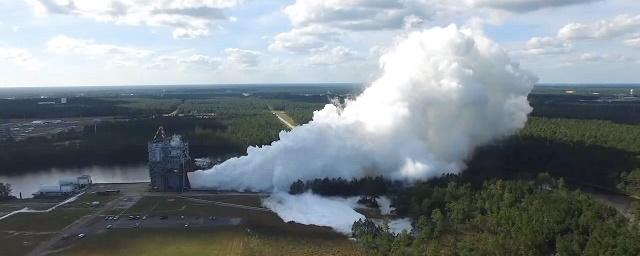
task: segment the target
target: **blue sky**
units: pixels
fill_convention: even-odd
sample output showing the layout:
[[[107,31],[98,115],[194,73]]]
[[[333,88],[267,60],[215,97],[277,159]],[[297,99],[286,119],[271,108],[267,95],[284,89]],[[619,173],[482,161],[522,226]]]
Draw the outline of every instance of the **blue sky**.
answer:
[[[508,51],[512,59],[533,72],[545,83],[640,83],[640,23],[640,5],[634,0],[296,0],[282,1],[248,0],[0,0],[0,86],[46,86],[158,84],[265,83],[328,82],[368,82],[378,75],[378,58],[400,38],[412,31],[451,24],[482,31]]]

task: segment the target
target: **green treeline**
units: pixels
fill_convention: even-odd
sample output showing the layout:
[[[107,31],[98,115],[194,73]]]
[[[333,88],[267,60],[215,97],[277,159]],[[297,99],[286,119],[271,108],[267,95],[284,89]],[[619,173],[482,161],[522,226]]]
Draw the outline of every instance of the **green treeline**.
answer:
[[[622,172],[620,175],[620,179],[617,187],[619,190],[632,195],[640,196],[640,168],[633,170],[629,172]],[[640,212],[640,207],[638,209]]]
[[[22,118],[33,119],[49,119],[62,118],[85,117],[120,116],[128,117],[170,113],[174,109],[183,101],[181,99],[147,98],[127,98],[121,97],[101,98],[75,97],[73,98],[68,98],[68,103],[64,104],[60,104],[60,98],[44,99],[14,99],[12,100],[0,99],[0,119],[18,119]],[[49,102],[49,101],[58,103],[53,105],[39,105],[38,102]]]
[[[639,102],[633,101],[611,101],[601,100],[600,96],[588,95],[574,95],[552,94],[530,94],[529,99],[530,103],[533,108],[532,116],[555,118],[565,118],[591,120],[606,120],[619,123],[640,124],[640,106]]]
[[[514,136],[478,149],[473,158],[468,161],[468,168],[462,175],[479,184],[488,178],[534,178],[538,173],[548,172],[555,176],[565,178],[568,183],[579,185],[595,185],[602,186],[615,190],[620,181],[620,174],[640,167],[640,135],[640,125],[615,124],[609,121],[565,119],[556,119],[531,117],[524,129]]]
[[[568,190],[562,180],[555,180],[544,174],[532,181],[515,180],[511,181],[497,180],[488,181],[479,187],[457,181],[452,181],[445,184],[423,183],[396,194],[394,201],[395,206],[404,206],[398,211],[404,211],[415,221],[414,232],[395,235],[389,232],[388,226],[378,227],[368,220],[354,223],[353,230],[354,236],[370,255],[636,255],[640,254],[640,230],[638,225],[632,224],[613,209],[596,202],[584,193]]]
[[[537,117],[530,117],[529,121],[524,129],[520,131],[518,135],[522,137],[530,137],[541,138],[574,145],[599,146],[626,151],[632,153],[640,153],[640,125],[617,124],[610,121],[592,120],[564,119],[541,118]]]
[[[399,183],[393,183],[380,176],[375,177],[367,177],[359,179],[353,179],[349,180],[341,178],[332,178],[316,179],[303,182],[301,179],[291,184],[289,192],[291,194],[301,194],[305,192],[310,191],[316,194],[324,196],[340,196],[344,197],[353,196],[365,196],[374,197],[387,194],[391,188],[401,186]]]
[[[199,99],[157,98],[106,98],[89,100],[82,98],[69,100],[69,105],[47,105],[68,109],[74,109],[80,105],[87,104],[89,109],[95,109],[103,106],[107,109],[118,110],[110,113],[131,117],[127,120],[97,122],[97,126],[88,126],[80,133],[62,133],[48,137],[33,137],[20,141],[6,140],[0,142],[0,174],[17,173],[26,170],[46,169],[52,167],[80,167],[90,165],[106,165],[139,163],[147,161],[147,143],[153,136],[159,126],[163,126],[168,133],[183,135],[189,143],[192,157],[240,155],[245,154],[247,146],[267,145],[277,139],[279,132],[285,128],[278,119],[274,118],[263,99],[252,97],[233,97],[217,96]],[[41,117],[45,115],[37,111],[33,113]],[[63,115],[54,111],[52,115]],[[210,114],[202,117],[196,114]],[[11,102],[19,105],[21,101]],[[65,112],[63,116],[74,112]],[[171,113],[173,116],[162,116]]]
[[[162,117],[98,123],[97,127],[87,126],[81,134],[59,134],[50,138],[36,137],[17,142],[9,140],[0,142],[0,173],[5,174],[52,167],[80,167],[90,165],[106,165],[140,163],[147,161],[147,143],[153,136],[159,126],[164,126],[166,131],[170,133],[183,135],[189,143],[192,157],[201,157],[221,155],[239,155],[244,154],[247,147],[251,145],[267,145],[277,138],[279,131],[283,129],[282,125],[267,110],[249,115],[221,120],[217,118],[207,119],[202,119],[187,117]]]

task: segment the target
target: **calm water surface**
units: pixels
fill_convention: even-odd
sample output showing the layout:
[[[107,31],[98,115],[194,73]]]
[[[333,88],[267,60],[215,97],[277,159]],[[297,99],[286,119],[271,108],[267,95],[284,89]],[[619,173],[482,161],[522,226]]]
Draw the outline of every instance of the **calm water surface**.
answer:
[[[85,174],[90,175],[94,183],[142,182],[149,181],[148,171],[146,163],[136,165],[114,166],[95,166],[80,168],[52,168],[47,170],[35,171],[17,175],[5,176],[0,175],[0,182],[11,184],[13,192],[12,195],[18,196],[21,191],[23,198],[32,197],[32,193],[36,192],[41,185],[57,185],[59,180],[63,178],[79,176]]]

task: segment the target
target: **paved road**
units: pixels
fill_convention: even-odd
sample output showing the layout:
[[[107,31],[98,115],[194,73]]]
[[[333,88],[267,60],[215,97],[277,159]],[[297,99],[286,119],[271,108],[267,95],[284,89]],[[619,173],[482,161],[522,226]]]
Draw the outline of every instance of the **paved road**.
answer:
[[[148,187],[147,183],[140,183],[138,184],[116,184],[112,185],[98,184],[89,189],[87,192],[90,192],[98,190],[102,190],[106,188],[111,189],[117,189],[121,191],[120,196],[113,200],[107,203],[100,209],[75,221],[47,241],[39,244],[33,251],[28,254],[31,256],[37,256],[50,254],[52,246],[60,242],[66,237],[71,237],[84,232],[88,223],[110,210],[120,208],[124,204],[129,207],[133,205],[141,196]]]
[[[287,121],[286,120],[282,115],[286,115],[286,113],[275,111],[271,111],[283,124],[291,129],[295,128],[295,125],[294,125]]]
[[[180,196],[176,196],[179,198],[190,200],[196,202],[204,203],[208,203],[217,205],[222,206],[236,208],[248,210],[261,211],[270,211],[269,209],[261,207],[256,207],[241,205],[222,202],[195,198]]]
[[[74,201],[85,193],[86,192],[82,192],[57,204],[47,209],[43,210],[36,210],[30,209],[26,207],[20,210],[15,211],[0,217],[0,221],[9,217],[16,214],[23,213],[47,213],[52,211],[61,206]]]
[[[214,195],[226,196],[230,195],[237,196],[256,196],[256,193],[221,193],[197,191],[192,191],[180,194],[174,193],[148,192],[148,182],[138,184],[96,184],[86,193],[109,189],[120,190],[121,194],[116,198],[105,204],[98,210],[77,220],[56,234],[49,240],[38,245],[29,255],[45,255],[58,252],[72,245],[75,240],[79,239],[76,235],[81,234],[88,236],[106,232],[110,229],[162,228],[213,228],[221,226],[238,225],[243,221],[239,218],[219,218],[211,219],[207,216],[196,217],[192,216],[168,216],[164,221],[157,216],[151,216],[145,220],[139,219],[129,219],[125,212],[141,198],[145,196],[158,196],[175,197],[201,203],[205,203],[256,211],[270,211],[266,208],[249,206],[196,198],[194,196],[210,196]],[[118,211],[122,215],[119,220],[105,220],[106,214],[113,214]],[[54,246],[59,249],[53,250]],[[107,225],[111,225],[108,230]]]

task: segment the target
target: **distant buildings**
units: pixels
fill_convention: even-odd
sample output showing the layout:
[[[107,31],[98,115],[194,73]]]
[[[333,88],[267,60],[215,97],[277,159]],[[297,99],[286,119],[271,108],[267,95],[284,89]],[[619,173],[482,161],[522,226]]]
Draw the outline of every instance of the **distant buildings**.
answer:
[[[52,136],[56,134],[68,132],[82,132],[83,128],[83,124],[81,122],[74,120],[37,120],[31,121],[27,120],[21,121],[9,121],[8,123],[0,124],[0,140],[5,140],[10,137],[15,140],[18,141],[31,137],[43,136],[46,137]]]
[[[189,153],[188,143],[182,140],[181,136],[175,135],[168,137],[165,136],[164,129],[160,127],[153,140],[148,143],[149,165],[149,172],[152,189],[156,191],[170,191],[181,192],[189,189],[190,185],[187,174],[189,171],[193,170],[193,163]]]
[[[38,191],[32,194],[35,197],[53,197],[68,196],[77,192],[91,185],[92,183],[91,177],[88,175],[83,175],[75,177],[64,178],[58,181],[58,185],[41,185]]]

